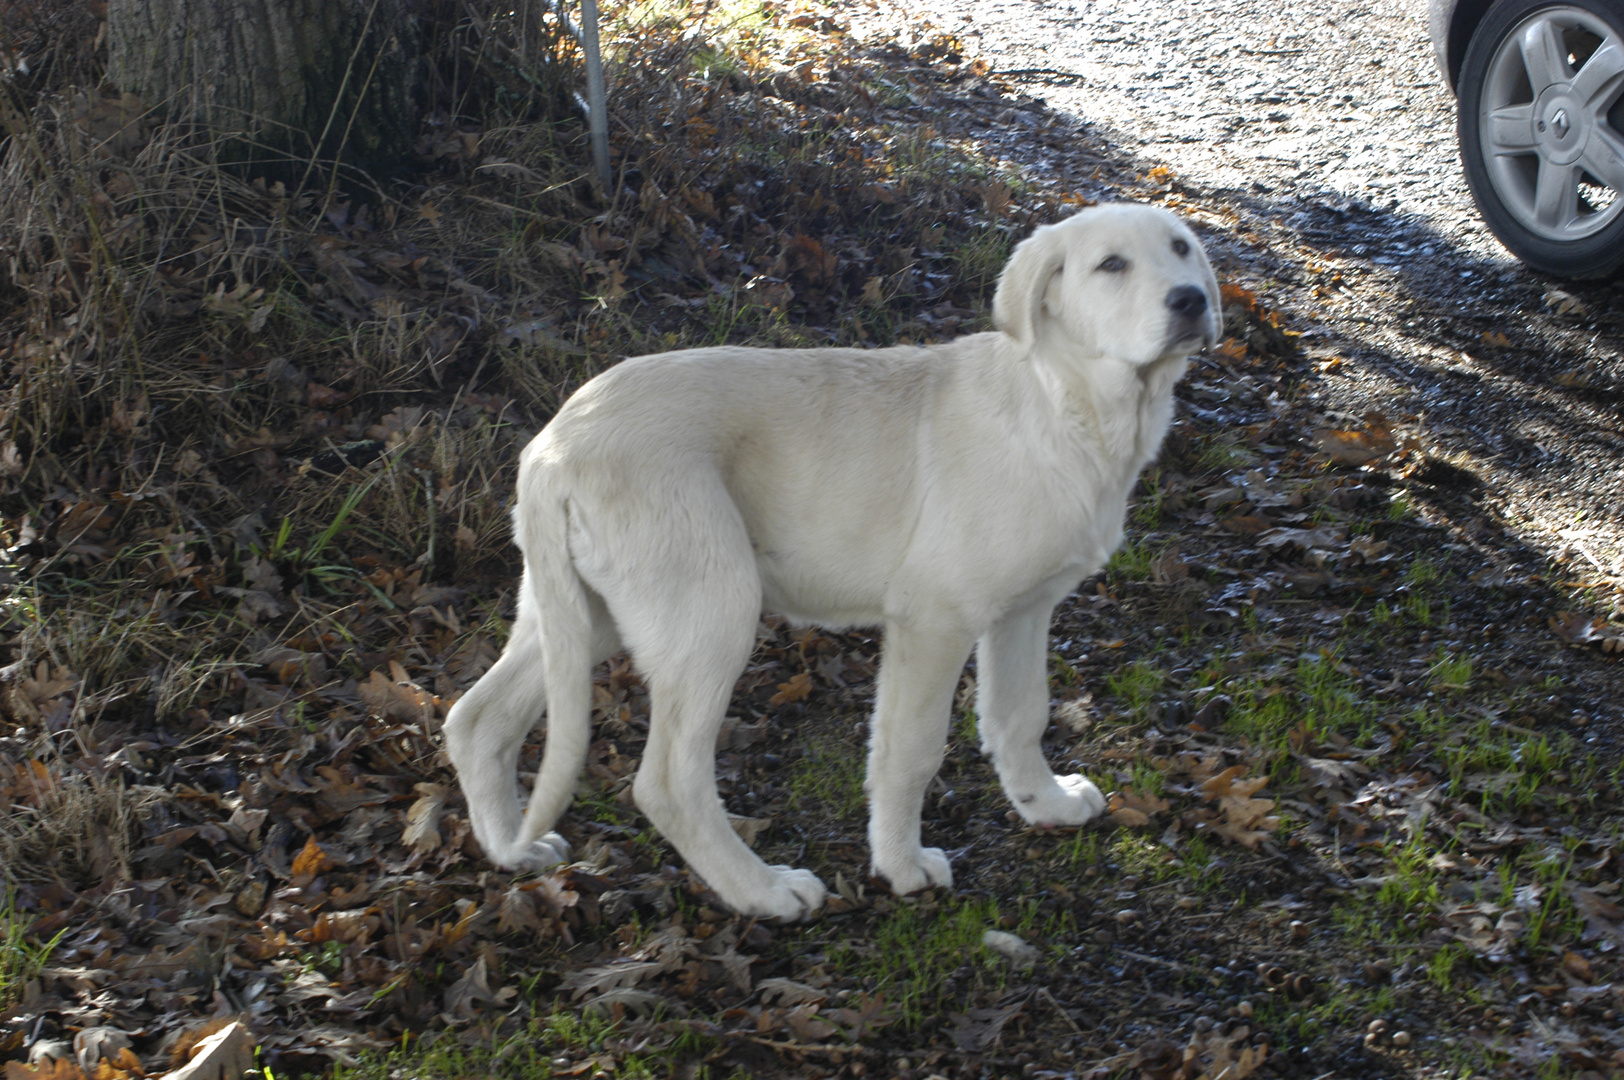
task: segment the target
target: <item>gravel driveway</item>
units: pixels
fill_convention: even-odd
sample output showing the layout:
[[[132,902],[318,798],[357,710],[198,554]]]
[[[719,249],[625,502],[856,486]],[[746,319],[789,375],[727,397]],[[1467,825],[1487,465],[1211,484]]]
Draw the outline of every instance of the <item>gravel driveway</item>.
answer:
[[[1377,409],[1461,472],[1452,499],[1466,499],[1467,541],[1520,545],[1534,564],[1550,556],[1615,589],[1624,576],[1624,441],[1619,434],[1620,379],[1624,377],[1624,291],[1618,282],[1567,283],[1531,272],[1506,254],[1479,223],[1456,156],[1453,100],[1434,67],[1421,2],[1296,7],[1246,0],[1136,0],[1099,4],[996,0],[899,0],[916,19],[957,35],[1005,80],[1110,143],[1112,162],[1144,174],[1159,165],[1171,170],[1190,207],[1218,212],[1231,222],[1229,261],[1288,315],[1312,357],[1332,360],[1315,392],[1330,418]],[[1004,154],[1028,170],[1057,167],[1032,141],[989,132]]]

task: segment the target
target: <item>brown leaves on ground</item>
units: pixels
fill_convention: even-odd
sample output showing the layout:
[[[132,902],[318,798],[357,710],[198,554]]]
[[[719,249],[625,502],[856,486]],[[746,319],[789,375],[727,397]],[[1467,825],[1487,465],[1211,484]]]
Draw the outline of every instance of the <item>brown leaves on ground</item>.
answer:
[[[796,674],[787,682],[778,684],[778,692],[769,699],[769,704],[775,707],[780,707],[787,704],[803,701],[810,695],[813,689],[812,677],[809,672],[803,671]]]
[[[1222,837],[1254,851],[1280,824],[1280,818],[1269,815],[1275,805],[1273,800],[1255,798],[1256,794],[1267,784],[1267,777],[1242,779],[1248,767],[1243,764],[1233,766],[1202,783],[1200,789],[1206,798],[1217,801],[1217,811],[1197,811],[1186,817],[1194,823],[1205,826]]]
[[[1254,1041],[1251,1027],[1241,1024],[1226,1033],[1216,1029],[1195,1032],[1184,1046],[1164,1039],[1153,1040],[1136,1050],[1107,1060],[1082,1074],[1087,1080],[1105,1080],[1131,1068],[1139,1080],[1245,1080],[1257,1073],[1269,1058],[1268,1041]]]
[[[1624,653],[1624,626],[1615,625],[1602,618],[1594,618],[1564,610],[1549,619],[1550,628],[1562,639],[1569,644],[1580,646],[1595,646],[1604,654]]]
[[[1167,800],[1153,796],[1140,795],[1130,787],[1110,795],[1108,801],[1108,820],[1119,826],[1136,828],[1150,826],[1154,815],[1166,812],[1172,806]]]
[[[1206,830],[1253,851],[1280,826],[1280,817],[1272,815],[1274,800],[1255,797],[1267,783],[1267,777],[1244,778],[1250,766],[1244,762],[1219,770],[1220,759],[1187,752],[1172,756],[1150,759],[1150,764],[1172,779],[1185,778],[1194,786],[1172,785],[1171,792],[1192,794],[1202,800],[1216,803],[1216,807],[1197,807],[1184,811],[1174,824],[1174,829]],[[1130,786],[1109,795],[1107,820],[1120,827],[1143,828],[1155,824],[1155,819],[1173,809],[1170,799],[1138,793]]]
[[[1377,413],[1371,413],[1366,418],[1367,427],[1352,429],[1321,428],[1313,433],[1315,447],[1337,463],[1357,467],[1366,465],[1386,457],[1397,449],[1398,444],[1391,425],[1385,417]]]

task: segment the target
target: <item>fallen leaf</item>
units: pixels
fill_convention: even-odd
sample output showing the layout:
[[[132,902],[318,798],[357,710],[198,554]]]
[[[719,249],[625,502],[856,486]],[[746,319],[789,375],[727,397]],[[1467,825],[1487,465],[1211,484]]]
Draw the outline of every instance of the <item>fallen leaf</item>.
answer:
[[[163,1076],[160,1080],[240,1080],[254,1065],[254,1041],[246,1025],[239,1021],[234,1021],[199,1041],[192,1049],[190,1058],[186,1065]]]
[[[834,1025],[817,1017],[817,1005],[809,1002],[789,1010],[784,1016],[784,1024],[799,1041],[811,1043],[820,1042],[837,1033],[839,1029]]]
[[[1383,427],[1373,427],[1365,430],[1340,430],[1325,428],[1314,431],[1313,440],[1316,449],[1338,463],[1353,466],[1361,466],[1385,457],[1398,447],[1390,429]]]
[[[407,826],[402,836],[402,843],[423,854],[427,854],[436,850],[441,846],[442,840],[439,830],[439,823],[450,788],[436,783],[421,782],[414,785],[414,789],[420,796],[407,811]]]
[[[1605,654],[1624,652],[1624,627],[1615,626],[1600,618],[1593,618],[1569,611],[1563,611],[1550,618],[1549,623],[1553,631],[1570,644],[1579,645],[1598,645]]]
[[[1202,782],[1200,786],[1205,798],[1216,799],[1228,796],[1241,797],[1249,797],[1267,784],[1267,777],[1259,777],[1248,780],[1241,780],[1248,768],[1245,764],[1238,764],[1230,767]]]
[[[311,883],[319,874],[334,867],[336,863],[311,835],[302,849],[294,858],[291,869],[290,883],[298,888],[303,888]]]
[[[1579,298],[1568,292],[1558,289],[1551,289],[1544,294],[1544,305],[1559,315],[1574,314],[1582,317],[1590,315],[1587,307]]]
[[[783,1006],[794,1006],[809,1003],[819,1004],[826,1000],[829,995],[825,992],[787,978],[770,978],[761,981],[757,987],[765,1004]]]
[[[778,692],[769,699],[769,704],[774,707],[780,707],[786,704],[802,701],[809,696],[813,688],[810,672],[802,671],[791,678],[789,682],[778,684]]]
[[[1568,884],[1568,891],[1576,910],[1585,920],[1585,927],[1581,938],[1586,941],[1607,940],[1624,946],[1624,909],[1595,890],[1576,884]]]
[[[1006,1025],[1025,1008],[1028,998],[1024,997],[1014,1004],[1001,1008],[973,1008],[964,1013],[950,1013],[948,1018],[954,1023],[953,1036],[956,1047],[963,1053],[979,1053],[999,1040]]]
[[[73,1047],[78,1064],[88,1075],[95,1075],[105,1059],[119,1059],[121,1051],[128,1051],[132,1044],[130,1036],[120,1029],[103,1025],[82,1028],[73,1038]],[[140,1068],[139,1058],[135,1067]]]
[[[46,1059],[37,1064],[28,1064],[12,1061],[5,1064],[5,1080],[85,1080],[85,1073],[69,1057],[58,1059]]]
[[[1181,1054],[1182,1061],[1178,1076],[1198,1080],[1244,1080],[1256,1073],[1268,1057],[1268,1044],[1255,1045],[1250,1042],[1251,1033],[1248,1027],[1243,1026],[1224,1034],[1217,1030],[1195,1034]]]
[[[761,834],[771,827],[774,819],[770,817],[764,818],[754,818],[744,817],[728,814],[728,820],[734,831],[749,847],[754,848]]]
[[[651,1018],[664,1011],[678,1016],[687,1014],[687,1009],[681,1004],[649,991],[626,987],[609,991],[584,1003],[581,1008],[584,1013],[614,1020],[625,1014],[641,1019]]]
[[[518,993],[518,988],[509,986],[493,990],[489,984],[490,976],[485,956],[481,954],[467,972],[444,992],[444,1004],[446,1011],[455,1016],[470,1018],[479,1016],[483,1006],[502,1007]]]
[[[1109,820],[1122,827],[1144,827],[1150,825],[1154,814],[1166,812],[1170,807],[1169,801],[1153,796],[1141,796],[1131,788],[1125,788],[1119,792],[1112,793],[1108,799]]]

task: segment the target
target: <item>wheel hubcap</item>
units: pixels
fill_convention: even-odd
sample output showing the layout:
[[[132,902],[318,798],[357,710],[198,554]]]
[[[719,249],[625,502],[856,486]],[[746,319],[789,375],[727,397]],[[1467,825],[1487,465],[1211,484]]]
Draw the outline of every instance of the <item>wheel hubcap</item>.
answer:
[[[1570,84],[1563,83],[1548,88],[1534,108],[1534,115],[1542,118],[1535,123],[1538,134],[1536,143],[1540,157],[1551,163],[1564,166],[1573,164],[1582,156],[1586,143],[1582,108],[1573,102]]]
[[[1498,44],[1486,70],[1478,119],[1484,165],[1497,196],[1520,225],[1539,236],[1561,242],[1581,240],[1605,228],[1624,211],[1624,136],[1610,118],[1624,115],[1614,109],[1624,96],[1624,33],[1588,10],[1566,6],[1541,9],[1520,24]]]

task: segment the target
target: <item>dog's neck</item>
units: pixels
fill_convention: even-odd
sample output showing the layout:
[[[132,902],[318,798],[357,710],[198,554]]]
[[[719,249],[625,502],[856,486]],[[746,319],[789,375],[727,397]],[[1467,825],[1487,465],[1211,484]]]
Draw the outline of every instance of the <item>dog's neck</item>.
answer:
[[[1089,439],[1091,452],[1104,459],[1118,460],[1135,474],[1155,456],[1172,418],[1172,389],[1185,372],[1188,362],[1185,356],[1169,355],[1142,366],[1106,357],[1053,359],[1037,354],[1030,361],[1047,397],[1063,417],[1074,418],[1076,428]],[[1085,364],[1089,373],[1087,379],[1076,374]]]

